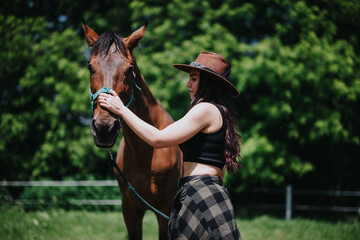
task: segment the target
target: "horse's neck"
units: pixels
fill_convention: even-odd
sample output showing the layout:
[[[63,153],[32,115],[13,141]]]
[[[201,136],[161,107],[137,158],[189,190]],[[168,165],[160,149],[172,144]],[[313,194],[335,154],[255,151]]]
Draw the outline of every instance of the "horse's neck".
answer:
[[[141,90],[138,89],[134,90],[138,98],[141,98],[141,101],[138,101],[136,105],[137,109],[138,108],[144,105],[144,102],[147,105],[146,108],[150,108],[150,106],[153,106],[158,104],[158,102],[157,100],[151,92],[142,75],[137,65],[136,61],[134,61],[136,78],[136,84],[139,86]],[[138,114],[142,114],[142,112],[140,108],[138,111]]]
[[[155,120],[151,112],[156,110],[159,104],[157,100],[151,92],[149,88],[141,74],[137,74],[136,83],[140,89],[139,89],[135,87],[134,92],[134,94],[135,100],[131,109],[136,115],[145,121],[153,125],[153,124]]]
[[[158,128],[161,121],[168,121],[163,117],[167,114],[158,101],[151,92],[145,81],[139,72],[136,75],[136,83],[141,90],[134,88],[134,94],[135,100],[130,108],[136,115],[144,121]],[[141,149],[145,147],[149,147],[150,146],[141,139],[124,123],[123,131],[126,143],[126,147],[127,146],[134,149]],[[133,152],[136,153],[141,154],[139,151]]]

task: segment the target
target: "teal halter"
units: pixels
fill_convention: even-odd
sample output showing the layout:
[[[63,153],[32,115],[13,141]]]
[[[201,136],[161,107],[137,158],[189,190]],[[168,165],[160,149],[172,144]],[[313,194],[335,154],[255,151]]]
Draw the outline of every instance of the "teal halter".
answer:
[[[110,89],[106,87],[104,87],[97,91],[96,93],[92,94],[90,85],[89,88],[91,104],[91,107],[94,113],[94,102],[98,97],[100,93],[105,93],[110,94]],[[134,88],[136,87],[140,92],[141,90],[141,88],[136,85],[135,78],[135,74],[133,74],[132,84],[131,95],[129,102],[126,105],[127,108],[130,108],[133,101],[135,101],[134,92]]]
[[[90,85],[89,87],[90,97],[92,110],[94,111],[94,101],[96,100],[100,93],[105,93],[110,94],[110,89],[106,87],[104,87],[99,90],[94,94],[92,94]]]

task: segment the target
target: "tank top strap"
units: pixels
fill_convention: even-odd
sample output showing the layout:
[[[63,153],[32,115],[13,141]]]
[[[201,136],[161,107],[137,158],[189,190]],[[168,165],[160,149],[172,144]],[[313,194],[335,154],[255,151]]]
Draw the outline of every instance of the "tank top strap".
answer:
[[[226,118],[224,110],[220,105],[214,103],[210,103],[212,104],[218,108],[221,114],[223,122],[221,129],[225,128],[226,126]]]

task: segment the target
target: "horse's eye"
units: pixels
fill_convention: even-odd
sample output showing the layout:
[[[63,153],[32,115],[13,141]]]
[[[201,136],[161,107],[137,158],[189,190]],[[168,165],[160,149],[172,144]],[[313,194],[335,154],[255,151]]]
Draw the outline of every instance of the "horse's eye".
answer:
[[[128,73],[132,73],[134,70],[134,65],[131,64],[128,70]]]
[[[89,69],[91,75],[92,73],[93,75],[94,71],[92,67],[91,64],[88,64],[87,68]]]

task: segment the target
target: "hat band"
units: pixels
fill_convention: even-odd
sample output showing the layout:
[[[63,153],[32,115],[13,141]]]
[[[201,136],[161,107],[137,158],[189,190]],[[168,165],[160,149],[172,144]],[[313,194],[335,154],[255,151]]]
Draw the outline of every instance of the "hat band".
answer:
[[[221,75],[218,73],[209,68],[208,68],[205,66],[196,62],[191,62],[190,66],[192,66],[204,69],[212,72],[213,73],[217,75],[225,78],[228,79],[228,77],[231,71],[231,67],[225,74]]]

